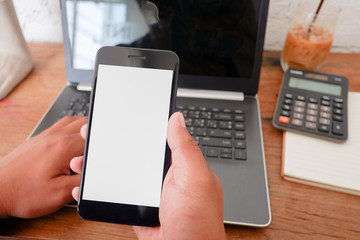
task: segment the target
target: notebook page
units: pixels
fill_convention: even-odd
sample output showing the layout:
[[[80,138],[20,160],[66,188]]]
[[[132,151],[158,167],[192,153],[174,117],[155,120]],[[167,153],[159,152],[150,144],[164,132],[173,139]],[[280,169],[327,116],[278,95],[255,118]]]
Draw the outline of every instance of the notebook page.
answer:
[[[284,175],[289,177],[296,178],[328,185],[332,185],[339,188],[343,188],[360,191],[360,102],[360,93],[349,93],[348,98],[348,117],[349,125],[348,140],[343,143],[337,143],[312,137],[290,132],[286,132],[284,155]]]

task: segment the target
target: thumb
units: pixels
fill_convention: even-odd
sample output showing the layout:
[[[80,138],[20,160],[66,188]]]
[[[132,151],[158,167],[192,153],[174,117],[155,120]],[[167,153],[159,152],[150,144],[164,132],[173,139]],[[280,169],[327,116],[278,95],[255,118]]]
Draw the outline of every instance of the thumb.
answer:
[[[184,116],[179,112],[175,112],[171,117],[168,124],[167,140],[172,153],[172,165],[176,166],[187,167],[191,169],[195,170],[199,168],[208,167],[206,162],[200,149],[195,141],[186,128],[185,123]]]

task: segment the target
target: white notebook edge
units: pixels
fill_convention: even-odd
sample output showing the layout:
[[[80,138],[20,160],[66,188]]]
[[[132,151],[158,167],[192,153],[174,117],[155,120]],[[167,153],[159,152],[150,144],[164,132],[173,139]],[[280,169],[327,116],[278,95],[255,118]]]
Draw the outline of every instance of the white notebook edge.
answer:
[[[352,189],[344,188],[326,184],[316,182],[293,177],[284,175],[283,178],[286,180],[294,182],[312,186],[326,189],[335,191],[349,194],[353,195],[360,196],[360,191],[357,191]]]

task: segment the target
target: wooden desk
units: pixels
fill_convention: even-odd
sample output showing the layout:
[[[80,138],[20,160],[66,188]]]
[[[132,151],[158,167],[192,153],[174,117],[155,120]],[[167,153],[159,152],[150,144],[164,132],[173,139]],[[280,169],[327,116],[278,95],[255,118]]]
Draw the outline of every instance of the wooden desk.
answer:
[[[267,169],[272,217],[272,223],[266,228],[254,228],[226,225],[227,239],[360,239],[360,197],[290,182],[283,180],[280,175],[281,166],[282,134],[273,128],[271,122],[283,73],[279,65],[279,52],[265,52],[260,82],[259,95]],[[35,61],[34,70],[8,97],[0,102],[0,159],[25,140],[60,91],[66,83],[63,49],[61,44],[45,44],[35,43],[29,45]],[[20,219],[12,218],[0,222],[0,236],[10,236],[16,238],[79,239],[137,239],[133,229],[129,226],[84,221],[78,215],[75,209],[66,207],[50,215],[35,219]],[[327,62],[319,71],[347,76],[350,81],[350,91],[360,91],[360,54],[331,54]]]

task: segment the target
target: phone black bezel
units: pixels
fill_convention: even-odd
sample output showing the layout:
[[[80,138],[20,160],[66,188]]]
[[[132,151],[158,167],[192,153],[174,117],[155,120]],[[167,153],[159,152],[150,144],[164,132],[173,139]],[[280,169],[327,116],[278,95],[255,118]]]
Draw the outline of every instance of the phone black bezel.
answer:
[[[176,54],[170,51],[117,47],[102,47],[97,51],[90,102],[87,136],[90,136],[93,110],[93,104],[96,93],[96,89],[98,68],[99,64],[148,68],[173,70],[173,75],[170,102],[170,107],[168,117],[175,111],[178,73],[179,65],[179,60]],[[86,167],[88,147],[89,142],[87,137],[85,142],[84,157],[79,197],[77,208],[79,214],[83,219],[90,220],[123,224],[143,226],[156,226],[160,224],[158,214],[160,208],[154,207],[133,205],[87,200],[82,199]],[[163,176],[163,182],[170,165],[171,152],[166,142]]]

